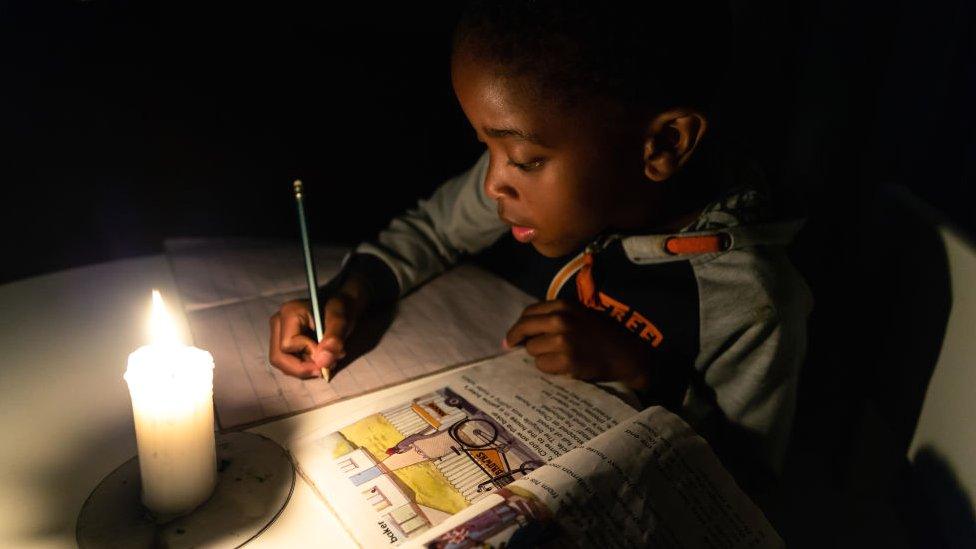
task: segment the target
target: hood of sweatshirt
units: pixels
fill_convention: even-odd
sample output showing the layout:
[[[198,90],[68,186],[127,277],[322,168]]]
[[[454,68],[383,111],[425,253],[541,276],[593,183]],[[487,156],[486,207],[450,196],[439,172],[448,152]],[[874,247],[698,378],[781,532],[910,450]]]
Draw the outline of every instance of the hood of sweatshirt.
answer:
[[[772,218],[768,201],[762,191],[750,186],[743,186],[735,189],[705,206],[697,218],[677,232],[671,233],[628,235],[611,235],[606,241],[620,239],[627,257],[634,263],[645,264],[687,259],[689,255],[721,254],[727,251],[755,246],[772,245],[785,246],[791,242],[804,223],[804,218],[778,219]],[[703,243],[702,245],[682,246],[683,242]]]

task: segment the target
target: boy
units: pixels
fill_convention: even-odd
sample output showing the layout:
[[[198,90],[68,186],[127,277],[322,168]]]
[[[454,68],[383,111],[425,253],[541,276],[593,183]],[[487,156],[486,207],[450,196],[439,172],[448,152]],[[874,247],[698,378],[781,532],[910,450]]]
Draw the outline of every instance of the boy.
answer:
[[[391,222],[375,241],[361,244],[347,266],[341,287],[324,305],[325,337],[318,345],[306,335],[312,321],[306,302],[286,302],[271,320],[271,363],[292,375],[308,376],[344,357],[343,342],[364,312],[374,304],[396,299],[467,255],[481,252],[510,232],[513,239],[538,251],[507,262],[509,278],[543,299],[525,310],[505,336],[504,346],[524,345],[540,370],[591,380],[619,380],[634,388],[646,403],[660,403],[681,414],[727,458],[736,453],[778,471],[789,435],[799,366],[805,349],[805,319],[811,304],[808,289],[789,263],[783,250],[800,223],[771,223],[755,177],[743,177],[709,138],[708,96],[720,71],[708,64],[717,54],[704,45],[722,24],[712,7],[650,2],[621,5],[550,0],[473,1],[456,29],[451,66],[452,82],[461,107],[487,150],[469,171],[445,183],[430,198]]]

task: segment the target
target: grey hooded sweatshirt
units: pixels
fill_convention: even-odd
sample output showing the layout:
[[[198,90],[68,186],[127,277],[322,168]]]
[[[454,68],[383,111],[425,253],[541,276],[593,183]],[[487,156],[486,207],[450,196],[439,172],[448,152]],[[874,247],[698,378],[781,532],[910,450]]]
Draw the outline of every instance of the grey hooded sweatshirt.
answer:
[[[759,214],[762,198],[758,192],[746,186],[706,206],[697,220],[673,234],[605,234],[587,248],[595,254],[592,270],[601,299],[599,311],[658,350],[667,390],[642,396],[645,403],[661,403],[675,410],[717,448],[721,457],[723,447],[748,460],[758,459],[766,470],[779,473],[789,437],[795,405],[798,376],[806,345],[806,319],[812,306],[811,292],[784,252],[803,221],[765,222]],[[509,226],[498,218],[496,203],[485,194],[484,183],[489,157],[486,151],[467,172],[445,182],[431,197],[393,220],[376,240],[359,245],[349,267],[361,270],[374,287],[373,293],[399,297],[452,266],[464,257],[483,251],[508,233]],[[574,283],[582,264],[581,255],[558,261],[539,259],[526,269],[549,280],[535,286],[540,299],[578,298]],[[671,240],[716,236],[720,249],[674,252]]]

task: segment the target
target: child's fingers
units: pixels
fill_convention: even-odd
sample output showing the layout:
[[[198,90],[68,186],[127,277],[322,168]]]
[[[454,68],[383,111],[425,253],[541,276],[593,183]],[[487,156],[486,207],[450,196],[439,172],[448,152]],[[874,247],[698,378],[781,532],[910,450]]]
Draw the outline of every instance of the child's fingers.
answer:
[[[550,314],[521,316],[509,330],[506,335],[506,340],[510,346],[515,346],[523,342],[527,338],[534,337],[543,334],[565,333],[568,329],[568,320],[563,313],[551,313]]]
[[[289,375],[300,378],[310,378],[318,376],[322,367],[312,361],[303,361],[293,355],[278,351],[279,354],[271,360],[273,366]]]
[[[270,326],[271,330],[269,346],[269,360],[273,366],[290,375],[304,378],[311,377],[317,373],[318,369],[315,363],[310,361],[304,361],[293,355],[282,350],[280,345],[281,337],[281,320],[280,315],[276,314],[271,317]]]
[[[556,312],[563,312],[568,311],[573,307],[566,300],[560,299],[558,300],[552,300],[535,303],[528,306],[523,311],[522,316],[529,316],[549,314]]]
[[[566,350],[567,346],[567,336],[564,334],[544,334],[527,338],[524,344],[529,355],[533,356],[537,356],[548,353],[552,353]]]
[[[544,373],[555,374],[567,374],[571,373],[571,366],[565,353],[545,353],[535,357],[535,362],[538,369]]]
[[[344,343],[347,336],[352,327],[352,324],[347,317],[345,304],[339,299],[329,299],[324,310],[325,322],[325,329],[323,335],[322,346],[327,350],[334,354],[339,358],[345,355],[344,347]]]
[[[535,356],[536,365],[539,370],[546,373],[571,376],[577,379],[590,380],[599,378],[599,372],[595,364],[582,363],[573,359],[571,354],[561,351],[545,353]]]
[[[305,321],[308,320],[296,314],[290,314],[280,317],[281,332],[280,339],[280,347],[283,352],[295,354],[304,352],[310,353],[316,348],[316,342],[305,334],[308,327]]]
[[[316,366],[316,371],[320,370],[323,368],[331,368],[336,361],[343,358],[321,347],[312,352],[309,358]]]

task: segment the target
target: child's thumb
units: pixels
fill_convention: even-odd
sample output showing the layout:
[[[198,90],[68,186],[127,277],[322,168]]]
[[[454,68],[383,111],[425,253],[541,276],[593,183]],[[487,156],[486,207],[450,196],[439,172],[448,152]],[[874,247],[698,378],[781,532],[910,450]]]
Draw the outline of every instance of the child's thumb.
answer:
[[[340,357],[344,354],[344,342],[349,330],[349,323],[345,315],[338,311],[327,307],[325,313],[325,322],[322,340],[319,346],[325,349]]]

